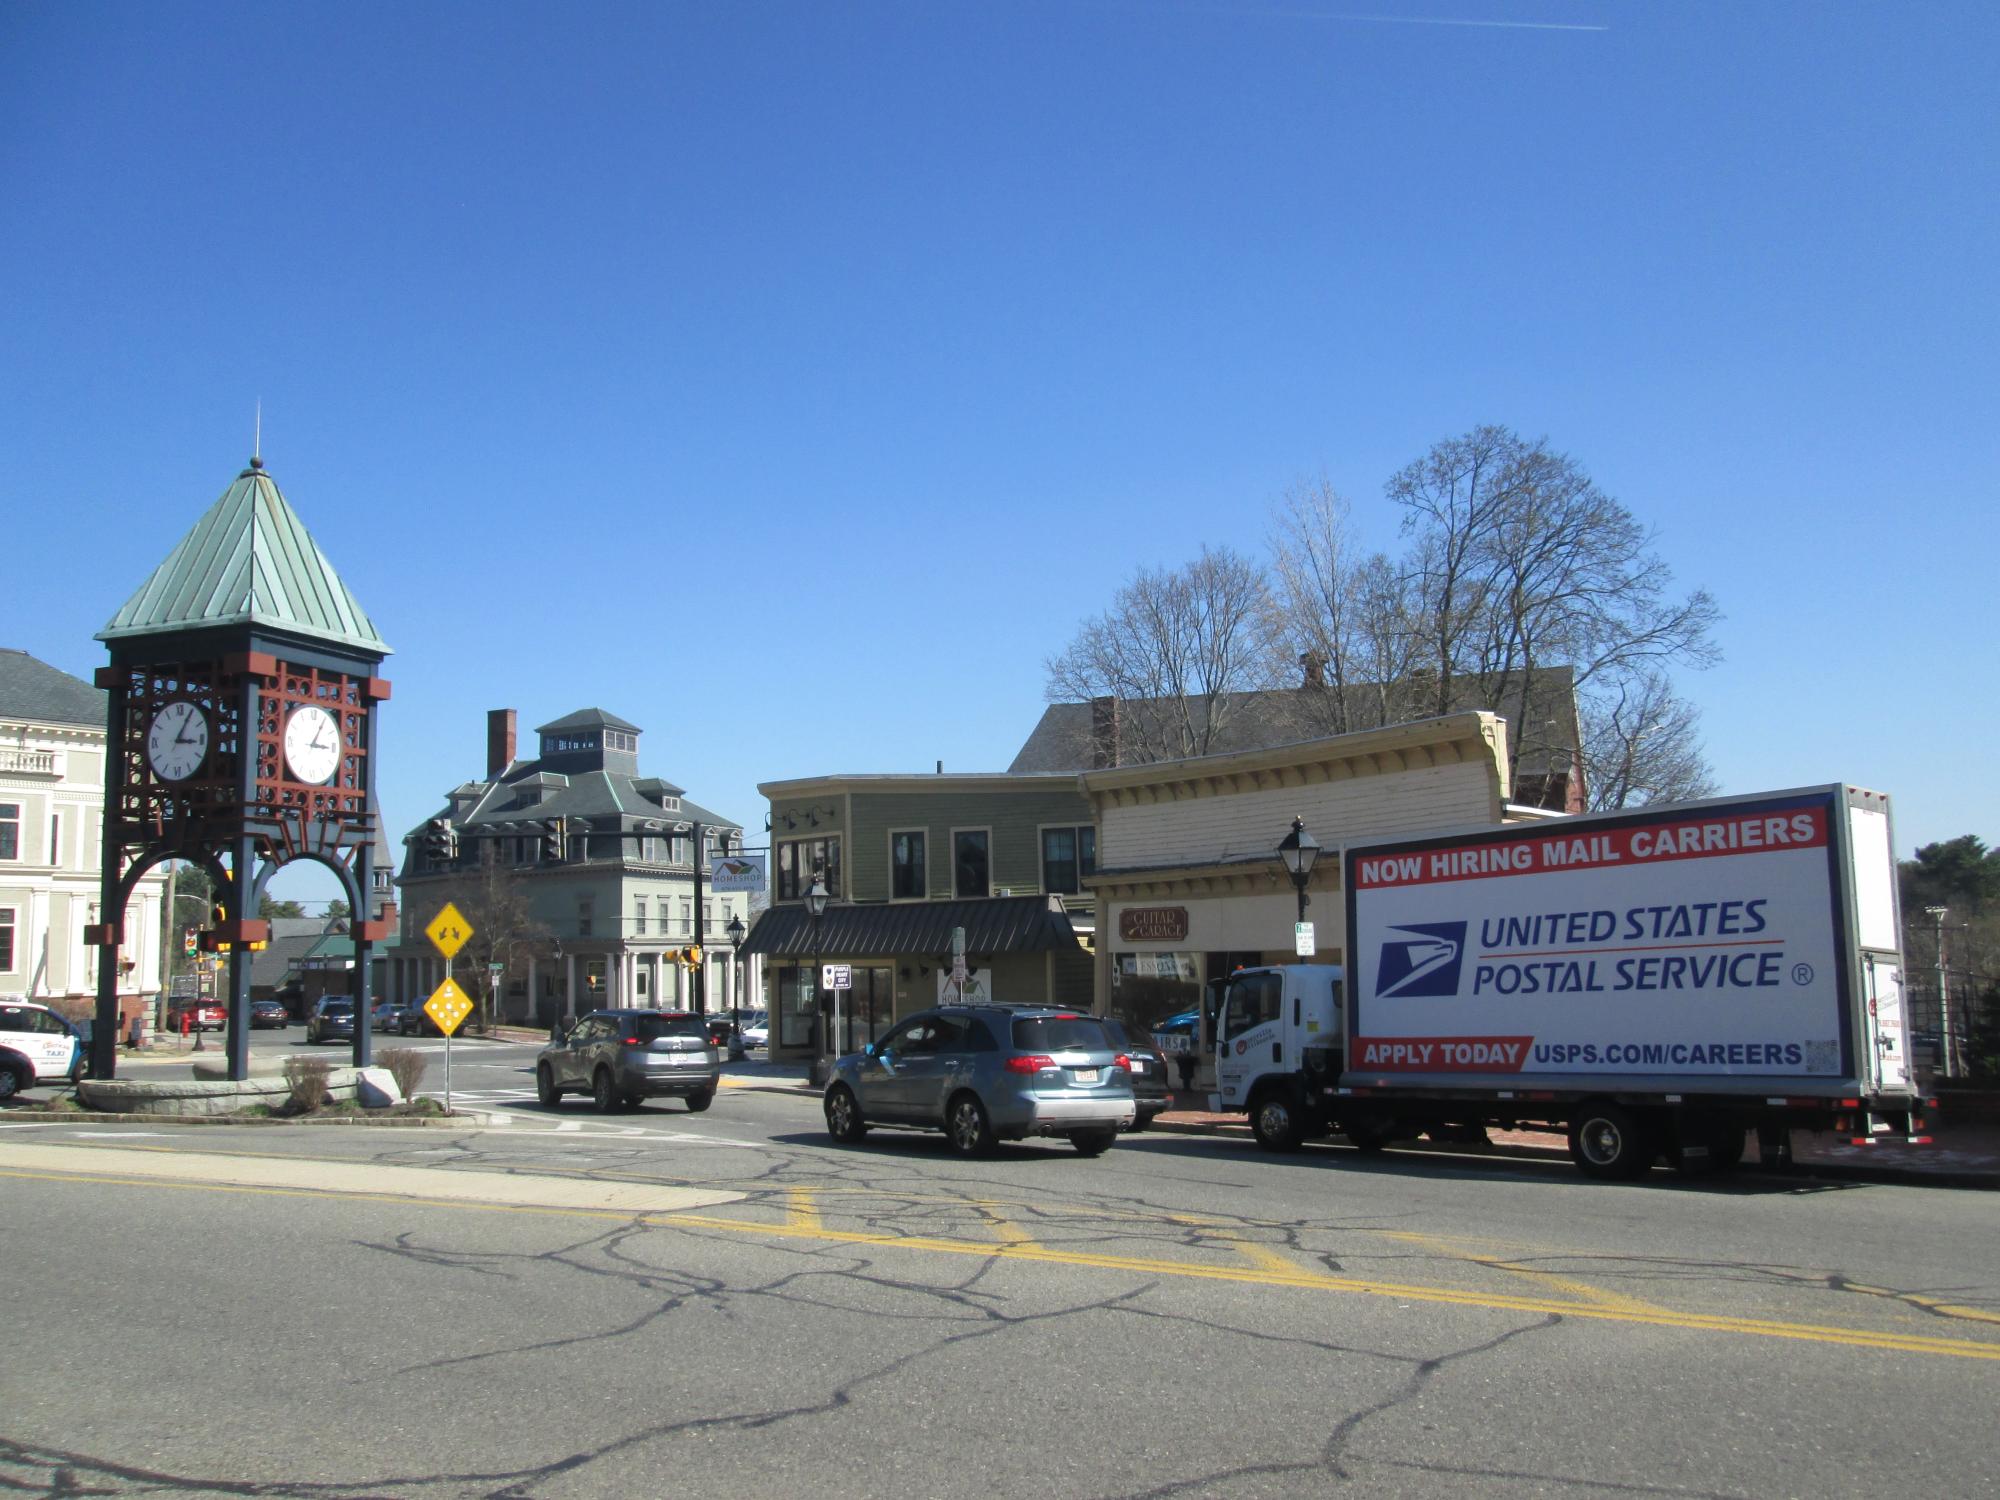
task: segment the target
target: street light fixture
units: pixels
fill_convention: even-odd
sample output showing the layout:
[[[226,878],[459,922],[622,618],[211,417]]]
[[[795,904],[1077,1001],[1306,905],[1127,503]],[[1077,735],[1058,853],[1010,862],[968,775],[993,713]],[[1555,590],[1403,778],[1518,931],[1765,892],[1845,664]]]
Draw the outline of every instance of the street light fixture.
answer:
[[[732,963],[736,968],[736,981],[731,990],[731,1016],[732,1024],[731,1057],[742,1057],[745,1051],[740,1024],[740,1001],[744,978],[741,967],[740,947],[748,931],[739,914],[733,914],[724,931],[732,947]]]
[[[812,1012],[816,1035],[820,1040],[811,1067],[811,1082],[814,1087],[823,1086],[830,1071],[831,1055],[829,1050],[831,1043],[830,1031],[820,1013],[819,997],[821,921],[830,897],[819,872],[815,871],[812,885],[804,897],[804,903],[810,922],[813,957],[812,972]]]
[[[1298,921],[1304,924],[1309,903],[1307,889],[1313,869],[1321,852],[1321,845],[1305,829],[1301,818],[1295,816],[1289,833],[1278,847],[1278,854],[1296,886]]]

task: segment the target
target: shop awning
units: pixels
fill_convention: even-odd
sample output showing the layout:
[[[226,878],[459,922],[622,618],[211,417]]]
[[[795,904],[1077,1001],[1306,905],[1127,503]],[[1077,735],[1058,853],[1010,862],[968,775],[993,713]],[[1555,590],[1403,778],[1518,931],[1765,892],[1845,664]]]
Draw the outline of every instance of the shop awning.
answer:
[[[816,934],[802,905],[776,906],[761,915],[742,946],[743,954],[785,958],[850,958],[922,956],[949,959],[954,928],[964,928],[967,954],[1073,951],[1081,947],[1059,896],[1027,896],[940,902],[869,905],[828,905]]]

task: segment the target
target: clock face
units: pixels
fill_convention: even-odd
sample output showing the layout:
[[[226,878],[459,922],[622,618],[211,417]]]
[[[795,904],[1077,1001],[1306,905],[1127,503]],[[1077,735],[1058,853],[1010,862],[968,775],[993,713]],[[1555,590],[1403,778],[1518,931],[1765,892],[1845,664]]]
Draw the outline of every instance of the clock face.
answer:
[[[181,781],[191,776],[203,765],[209,745],[210,733],[206,716],[200,707],[188,700],[176,700],[167,704],[154,717],[147,733],[147,756],[154,773],[164,781]]]
[[[330,780],[339,766],[342,749],[339,730],[334,717],[324,708],[308,705],[296,709],[288,720],[284,737],[285,759],[294,777],[303,783],[322,784]]]

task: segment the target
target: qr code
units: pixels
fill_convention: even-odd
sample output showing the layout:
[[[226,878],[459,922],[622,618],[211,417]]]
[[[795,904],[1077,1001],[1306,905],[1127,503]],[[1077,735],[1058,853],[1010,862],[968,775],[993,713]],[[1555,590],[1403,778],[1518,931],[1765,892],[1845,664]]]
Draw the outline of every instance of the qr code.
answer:
[[[1829,1074],[1839,1071],[1840,1049],[1837,1041],[1817,1041],[1805,1042],[1805,1071],[1810,1074]]]

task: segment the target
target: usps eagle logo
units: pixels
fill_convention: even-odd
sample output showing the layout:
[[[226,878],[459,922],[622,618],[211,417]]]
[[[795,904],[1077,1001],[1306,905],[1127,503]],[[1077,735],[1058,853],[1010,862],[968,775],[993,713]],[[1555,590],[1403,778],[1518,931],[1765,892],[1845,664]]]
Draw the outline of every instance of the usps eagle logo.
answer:
[[[1458,994],[1467,926],[1463,921],[1397,926],[1389,930],[1402,936],[1384,941],[1380,953],[1376,983],[1377,997],[1450,997]]]

